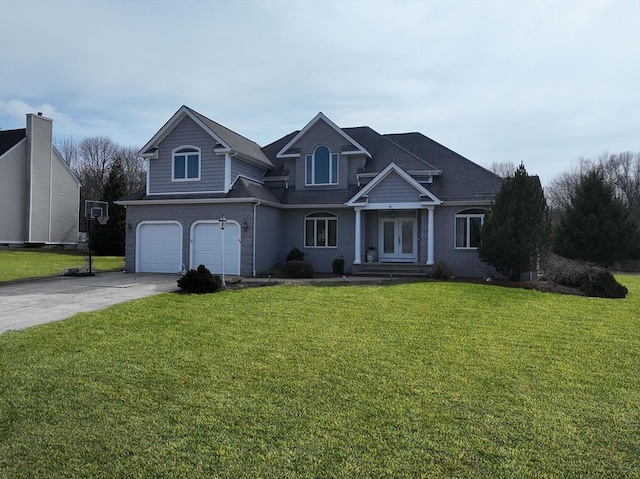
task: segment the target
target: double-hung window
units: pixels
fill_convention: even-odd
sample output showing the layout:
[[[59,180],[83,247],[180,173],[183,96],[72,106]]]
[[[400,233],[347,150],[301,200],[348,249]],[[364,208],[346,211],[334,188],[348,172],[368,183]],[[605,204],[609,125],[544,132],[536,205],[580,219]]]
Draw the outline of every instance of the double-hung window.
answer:
[[[311,213],[305,217],[305,247],[329,248],[337,247],[337,219],[336,215],[329,213]]]
[[[313,153],[305,156],[306,162],[306,185],[326,185],[338,183],[338,154],[330,152],[329,148],[323,145],[316,147]]]
[[[200,179],[200,150],[195,147],[182,147],[173,151],[172,160],[172,177],[173,181],[194,181]]]
[[[455,217],[455,247],[458,249],[474,249],[480,247],[480,232],[484,219],[486,211],[482,209],[467,209],[457,213]]]

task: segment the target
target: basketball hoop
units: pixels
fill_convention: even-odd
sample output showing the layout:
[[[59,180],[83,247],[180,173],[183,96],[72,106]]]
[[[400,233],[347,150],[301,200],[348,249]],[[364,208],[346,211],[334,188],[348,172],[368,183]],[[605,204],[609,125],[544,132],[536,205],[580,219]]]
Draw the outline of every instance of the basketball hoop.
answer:
[[[101,225],[105,225],[109,219],[109,216],[96,216],[95,218],[98,222]]]

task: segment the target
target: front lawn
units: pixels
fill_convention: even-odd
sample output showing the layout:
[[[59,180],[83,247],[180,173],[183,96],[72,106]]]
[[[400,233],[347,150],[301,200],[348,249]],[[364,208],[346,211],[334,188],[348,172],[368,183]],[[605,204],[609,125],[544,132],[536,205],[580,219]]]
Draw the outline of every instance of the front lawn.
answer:
[[[22,331],[10,331],[0,336],[0,477],[173,477],[284,477],[408,477],[600,477],[639,478],[640,474],[640,276],[618,276],[631,291],[625,300],[576,297],[474,284],[426,282],[388,286],[272,286],[198,296],[164,294]]]
[[[88,264],[88,252],[56,249],[31,250],[27,249],[2,249],[0,253],[0,283],[17,280],[53,276],[64,274],[69,268],[81,268]],[[92,255],[92,271],[105,271],[125,268],[123,257],[113,256],[100,256]]]

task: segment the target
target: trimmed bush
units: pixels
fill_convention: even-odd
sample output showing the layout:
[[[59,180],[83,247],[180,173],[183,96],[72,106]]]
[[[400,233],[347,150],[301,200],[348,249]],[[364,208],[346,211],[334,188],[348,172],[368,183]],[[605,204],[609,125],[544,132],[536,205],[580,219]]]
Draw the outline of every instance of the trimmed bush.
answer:
[[[288,254],[286,258],[287,263],[288,262],[293,261],[304,261],[304,257],[306,254],[299,249],[295,247],[293,247]]]
[[[586,296],[609,298],[624,298],[628,292],[627,288],[616,281],[615,277],[608,271],[600,267],[590,263],[569,259],[556,255],[551,255],[544,260],[542,278],[564,286],[572,287],[580,289]]]
[[[345,260],[342,258],[337,258],[332,261],[332,266],[333,274],[340,275],[344,273]]]
[[[609,271],[597,270],[595,271],[590,271],[583,276],[583,280],[580,288],[586,295],[591,297],[614,298],[625,298],[628,293],[628,289],[623,285],[617,282],[613,275]]]
[[[288,261],[282,265],[282,272],[285,277],[290,278],[313,278],[314,274],[313,266],[309,263],[304,261]]]
[[[453,276],[452,271],[447,264],[443,261],[436,261],[433,265],[429,274],[429,277],[433,279],[448,279]]]
[[[222,283],[219,276],[215,276],[203,265],[199,265],[196,270],[191,269],[182,277],[177,282],[178,287],[187,292],[197,294],[218,292],[221,288]]]

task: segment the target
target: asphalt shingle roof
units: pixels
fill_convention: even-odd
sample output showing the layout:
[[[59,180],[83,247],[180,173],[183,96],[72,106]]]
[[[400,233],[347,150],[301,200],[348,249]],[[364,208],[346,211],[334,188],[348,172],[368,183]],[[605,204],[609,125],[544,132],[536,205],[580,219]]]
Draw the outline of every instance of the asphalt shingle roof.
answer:
[[[384,136],[390,140],[416,155],[426,159],[440,170],[442,174],[434,179],[434,183],[425,186],[443,201],[491,200],[500,189],[502,182],[500,177],[420,133],[385,134]]]
[[[185,106],[189,111],[201,121],[219,137],[233,149],[253,158],[263,163],[267,166],[272,167],[272,162],[267,158],[258,144],[197,112]]]
[[[26,128],[21,129],[7,130],[0,130],[0,157],[4,154],[23,139],[26,137]]]

